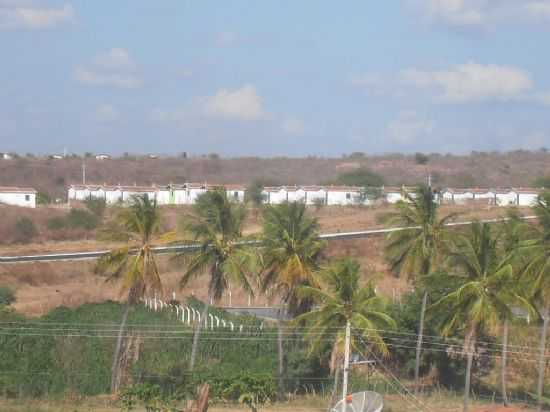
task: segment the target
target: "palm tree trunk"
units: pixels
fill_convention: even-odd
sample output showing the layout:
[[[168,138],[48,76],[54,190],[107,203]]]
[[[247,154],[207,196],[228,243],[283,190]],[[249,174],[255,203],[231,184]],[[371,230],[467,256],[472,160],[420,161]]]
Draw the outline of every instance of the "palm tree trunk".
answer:
[[[467,412],[469,407],[470,386],[471,380],[471,371],[473,360],[475,345],[475,339],[472,339],[468,346],[467,351],[467,363],[465,379],[464,399],[463,404],[463,412]]]
[[[424,292],[422,303],[420,318],[418,337],[416,350],[415,371],[415,395],[417,395],[419,390],[419,379],[420,359],[422,346],[424,326],[424,322],[425,314],[427,303],[427,296],[428,298],[427,292]]]
[[[283,401],[284,387],[284,360],[283,337],[283,322],[281,318],[283,314],[282,308],[279,312],[279,318],[277,322],[278,334],[278,342],[277,340],[278,348],[278,394],[277,392],[278,401]]]
[[[207,312],[208,314],[209,303],[212,299],[210,292],[208,298],[204,305],[200,321],[196,324],[193,338],[192,349],[189,368],[190,372],[193,372],[195,366],[197,353],[198,351],[199,339],[203,323],[206,322]]]
[[[119,329],[117,340],[111,371],[111,392],[114,393],[118,391],[121,377],[120,362],[122,347],[123,335],[126,325],[130,309],[130,304],[127,304],[125,311],[123,315]]]
[[[502,354],[501,377],[501,387],[503,400],[503,404],[506,406],[509,404],[506,387],[506,371],[508,339],[509,320],[505,318],[503,326],[503,339]]]
[[[546,341],[546,337],[548,332],[548,327],[550,319],[550,306],[547,306],[544,311],[543,316],[543,324],[541,333],[540,348],[540,353],[538,369],[538,378],[537,393],[539,401],[538,402],[538,407],[537,411],[541,412],[543,407],[543,400],[542,400],[544,389],[544,379],[546,363],[545,354]]]

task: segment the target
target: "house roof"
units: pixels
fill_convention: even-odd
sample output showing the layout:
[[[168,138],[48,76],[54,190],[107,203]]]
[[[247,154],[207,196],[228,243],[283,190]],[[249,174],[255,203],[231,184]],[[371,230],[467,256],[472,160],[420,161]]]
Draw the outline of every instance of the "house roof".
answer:
[[[545,189],[539,188],[520,187],[518,188],[514,188],[514,190],[516,193],[527,194],[534,194],[538,195],[540,192],[544,190]]]
[[[36,194],[37,192],[34,188],[22,187],[6,187],[0,186],[0,193],[19,193],[32,194]]]

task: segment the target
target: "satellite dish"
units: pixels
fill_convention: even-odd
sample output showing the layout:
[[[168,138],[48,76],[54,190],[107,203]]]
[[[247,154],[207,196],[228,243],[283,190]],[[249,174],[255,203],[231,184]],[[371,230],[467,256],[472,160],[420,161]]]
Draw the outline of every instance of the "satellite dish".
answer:
[[[331,410],[331,412],[381,412],[383,408],[383,397],[378,393],[369,391],[360,392],[354,393],[347,398],[344,405],[343,400],[340,400]]]

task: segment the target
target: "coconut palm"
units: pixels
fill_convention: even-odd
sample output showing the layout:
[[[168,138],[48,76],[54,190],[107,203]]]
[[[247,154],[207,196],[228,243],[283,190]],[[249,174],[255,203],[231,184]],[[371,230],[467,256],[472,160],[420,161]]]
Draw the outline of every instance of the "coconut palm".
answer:
[[[191,219],[185,226],[185,230],[191,234],[194,241],[200,244],[198,249],[189,255],[182,255],[186,264],[185,271],[180,281],[180,286],[184,287],[192,280],[206,274],[208,278],[208,298],[204,305],[201,320],[206,318],[209,304],[220,300],[232,281],[236,283],[252,296],[252,286],[247,277],[254,266],[255,255],[248,243],[242,241],[242,228],[245,215],[245,208],[240,204],[229,201],[225,189],[221,188],[207,192],[199,197],[193,208],[194,213]],[[202,322],[198,322],[195,327],[190,364],[191,372],[195,365]]]
[[[547,191],[540,194],[537,199],[534,209],[536,215],[538,219],[538,225],[535,229],[532,239],[525,243],[524,251],[529,253],[529,262],[525,267],[523,273],[523,279],[527,284],[531,295],[540,308],[543,321],[541,332],[540,351],[538,372],[537,397],[542,400],[544,388],[545,360],[545,351],[546,339],[548,332],[548,327],[550,320],[550,192]],[[542,410],[542,402],[539,401],[539,411]]]
[[[337,261],[320,271],[316,276],[320,287],[302,286],[298,288],[298,294],[313,301],[316,305],[316,309],[299,316],[293,321],[297,324],[304,324],[308,330],[304,336],[311,343],[311,352],[321,353],[328,340],[331,345],[331,355],[330,368],[337,378],[341,359],[344,350],[345,328],[349,322],[351,329],[351,347],[359,351],[364,348],[364,341],[372,345],[372,349],[384,355],[388,355],[388,349],[379,331],[395,327],[395,321],[385,313],[385,301],[376,294],[375,286],[371,281],[361,288],[360,281],[360,266],[357,262],[350,259],[343,259]],[[333,390],[333,398],[337,387],[335,378],[335,386]]]
[[[454,271],[449,273],[455,281],[451,291],[429,308],[429,312],[444,313],[441,328],[443,337],[457,331],[463,331],[465,335],[464,350],[467,356],[467,365],[465,381],[464,411],[468,411],[469,401],[471,370],[477,339],[482,332],[496,329],[501,323],[502,319],[510,319],[512,315],[512,307],[518,304],[529,307],[525,299],[517,293],[514,284],[513,268],[508,259],[503,259],[498,253],[497,239],[492,233],[489,224],[476,222],[471,225],[468,235],[458,237],[449,255],[449,262]]]
[[[438,214],[439,207],[430,186],[419,186],[411,193],[405,193],[406,200],[396,203],[397,210],[386,215],[386,219],[390,226],[405,227],[409,229],[392,232],[387,236],[385,248],[386,257],[393,272],[405,275],[414,282],[421,277],[437,271],[443,259],[446,241],[448,237],[445,225],[455,218],[457,214],[449,214],[441,218]],[[419,381],[420,359],[423,337],[425,312],[428,298],[427,290],[423,295],[418,334],[415,367],[415,391],[419,390]],[[416,282],[417,286],[421,286],[421,282]]]
[[[271,298],[276,297],[280,300],[281,308],[278,325],[278,377],[279,399],[283,398],[283,378],[284,360],[282,334],[283,330],[282,318],[284,313],[295,315],[304,312],[308,307],[308,300],[300,298],[296,292],[298,287],[302,285],[316,286],[314,273],[318,268],[319,261],[324,244],[319,238],[319,226],[317,220],[307,215],[305,205],[301,203],[294,202],[266,206],[263,212],[262,257],[263,274],[262,281],[263,292],[268,294]]]
[[[525,258],[525,254],[520,253],[522,244],[523,244],[528,234],[529,228],[522,219],[520,214],[516,209],[512,209],[507,212],[506,217],[498,226],[499,251],[512,265],[514,271],[514,275],[518,274]],[[506,370],[507,363],[509,325],[512,319],[507,316],[508,312],[504,312],[502,322],[502,345],[501,368],[501,390],[504,405],[508,405]],[[517,293],[527,297],[526,291],[525,291],[521,282],[515,284],[510,286],[515,288]],[[526,308],[532,311],[532,307]]]
[[[96,267],[96,272],[107,276],[108,281],[120,279],[122,282],[121,293],[126,293],[127,305],[120,326],[112,365],[111,388],[113,392],[117,391],[121,382],[121,358],[123,334],[130,309],[144,296],[149,293],[160,292],[162,288],[159,270],[156,261],[152,243],[159,231],[160,217],[160,212],[155,201],[151,201],[147,196],[135,196],[129,206],[121,209],[107,227],[105,234],[111,237],[119,239],[123,238],[128,242],[127,246],[110,251],[99,260]],[[132,247],[137,246],[137,250]]]

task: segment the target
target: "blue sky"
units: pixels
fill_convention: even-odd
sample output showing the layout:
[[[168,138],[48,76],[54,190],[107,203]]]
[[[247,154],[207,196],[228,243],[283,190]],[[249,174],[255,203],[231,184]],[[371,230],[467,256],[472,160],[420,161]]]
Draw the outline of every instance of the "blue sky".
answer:
[[[216,152],[227,156],[250,155],[313,155],[336,156],[354,151],[373,153],[426,151],[463,153],[473,150],[536,149],[550,145],[550,0],[408,0],[327,2],[316,0],[241,1],[139,0],[95,1],[0,0],[0,151],[47,153],[62,151],[64,147],[73,152],[148,152],[175,154],[184,151],[193,154]]]

